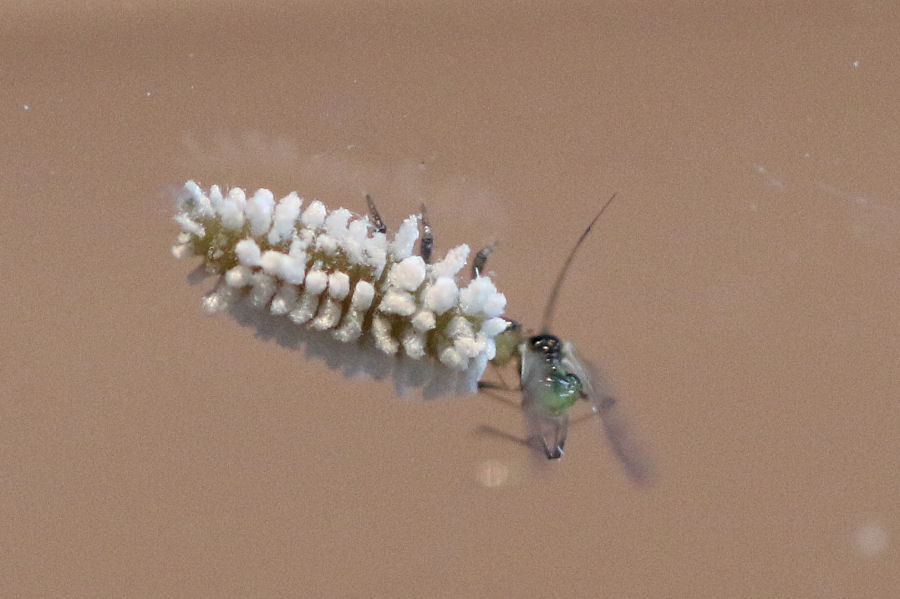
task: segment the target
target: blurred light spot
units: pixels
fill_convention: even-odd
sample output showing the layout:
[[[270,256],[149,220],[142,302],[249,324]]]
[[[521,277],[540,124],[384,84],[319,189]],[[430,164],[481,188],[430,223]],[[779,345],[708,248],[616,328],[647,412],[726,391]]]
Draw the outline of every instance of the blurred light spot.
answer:
[[[476,473],[478,482],[484,487],[493,488],[504,486],[508,482],[509,476],[509,468],[503,463],[497,460],[490,459],[481,462]]]
[[[859,525],[855,530],[853,534],[853,546],[855,551],[860,555],[864,557],[873,557],[882,553],[887,549],[889,542],[889,536],[887,531],[881,524],[869,522]]]
[[[23,106],[24,110],[28,111],[29,109],[30,111],[30,106],[26,104],[26,105]]]

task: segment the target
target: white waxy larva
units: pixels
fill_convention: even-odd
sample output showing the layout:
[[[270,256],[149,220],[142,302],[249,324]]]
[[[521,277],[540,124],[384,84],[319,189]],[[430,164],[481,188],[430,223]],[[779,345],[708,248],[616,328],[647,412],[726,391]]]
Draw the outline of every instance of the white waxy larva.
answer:
[[[222,311],[240,297],[248,297],[251,306],[329,334],[339,342],[350,343],[368,336],[378,350],[389,355],[400,353],[414,359],[432,358],[449,368],[464,373],[472,389],[495,351],[494,337],[505,331],[508,322],[500,317],[507,301],[486,275],[467,281],[460,278],[470,252],[468,245],[457,246],[431,264],[415,253],[419,232],[419,217],[413,214],[404,220],[392,238],[377,230],[368,218],[343,209],[330,210],[318,199],[305,204],[294,191],[277,201],[273,193],[263,188],[249,195],[237,187],[224,192],[217,185],[205,190],[191,180],[185,186],[176,219],[182,230],[172,254],[177,257],[203,256],[207,270],[222,275],[222,283],[204,299],[204,308],[210,312]]]

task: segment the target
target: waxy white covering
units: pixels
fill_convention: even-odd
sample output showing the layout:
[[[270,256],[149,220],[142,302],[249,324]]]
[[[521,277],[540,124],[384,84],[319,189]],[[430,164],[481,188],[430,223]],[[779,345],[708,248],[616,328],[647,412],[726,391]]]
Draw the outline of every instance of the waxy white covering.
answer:
[[[393,355],[401,350],[413,359],[431,356],[447,367],[464,372],[476,382],[495,353],[494,338],[509,324],[501,317],[507,300],[486,275],[462,282],[460,276],[471,250],[464,244],[449,250],[444,258],[428,265],[414,250],[420,231],[416,214],[405,219],[392,239],[376,231],[367,216],[359,216],[345,209],[328,210],[321,201],[312,201],[303,210],[303,200],[293,191],[276,202],[273,192],[261,188],[248,197],[242,189],[232,188],[225,193],[215,184],[207,190],[189,180],[175,220],[183,229],[173,253],[176,257],[203,255],[208,268],[223,275],[221,283],[203,302],[209,312],[223,310],[238,295],[249,294],[252,305],[318,330],[327,331],[340,342],[354,342],[368,333],[380,351]]]

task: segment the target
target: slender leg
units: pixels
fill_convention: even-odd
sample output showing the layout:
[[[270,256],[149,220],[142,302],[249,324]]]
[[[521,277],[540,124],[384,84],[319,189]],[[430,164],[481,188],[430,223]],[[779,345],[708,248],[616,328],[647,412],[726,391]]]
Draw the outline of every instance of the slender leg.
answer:
[[[558,414],[551,414],[538,406],[526,396],[521,407],[526,420],[529,438],[539,440],[547,459],[558,459],[562,457],[566,440],[569,421],[568,413]]]
[[[377,209],[373,200],[369,194],[366,195],[366,200],[368,207],[370,216],[377,232],[385,234],[387,229]]]
[[[558,459],[562,457],[567,436],[568,422],[569,421],[568,414],[566,414],[554,423],[554,430],[552,436],[553,441],[549,445],[547,442],[547,437],[544,437],[545,451],[548,459]]]
[[[477,385],[478,389],[495,390],[511,392],[518,392],[522,390],[516,387],[512,387],[504,383],[496,383],[488,381],[478,381]]]
[[[421,204],[421,215],[422,237],[420,244],[420,254],[426,264],[430,263],[434,245],[434,239],[433,232],[427,217],[425,205]]]
[[[546,417],[539,423],[541,436],[545,453],[548,459],[558,459],[562,457],[567,436],[568,422],[568,414],[564,414],[556,417]]]

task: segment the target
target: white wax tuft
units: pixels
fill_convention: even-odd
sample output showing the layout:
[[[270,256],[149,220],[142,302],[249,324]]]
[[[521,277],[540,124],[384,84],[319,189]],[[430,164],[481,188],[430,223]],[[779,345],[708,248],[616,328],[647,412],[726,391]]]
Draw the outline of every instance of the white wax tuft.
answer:
[[[288,256],[280,252],[272,250],[268,250],[262,253],[259,263],[262,268],[267,274],[280,276],[282,272],[284,263],[289,260]]]
[[[324,224],[327,212],[323,203],[315,199],[302,214],[301,221],[306,227],[313,229],[321,228]]]
[[[238,265],[228,270],[225,275],[225,281],[228,286],[236,288],[244,287],[250,284],[250,278],[252,271],[247,266]]]
[[[391,324],[389,320],[384,317],[376,314],[372,319],[372,334],[377,348],[387,354],[395,354],[399,347],[399,343],[393,338]]]
[[[260,236],[268,232],[272,222],[272,214],[274,207],[274,195],[270,190],[264,189],[258,189],[248,203],[245,210],[247,218],[250,222],[251,228],[251,234],[254,236]]]
[[[190,218],[190,217],[183,213],[176,215],[175,219],[182,228],[182,230],[186,232],[201,238],[206,236],[204,227]]]
[[[343,300],[349,294],[350,288],[350,278],[346,273],[340,272],[336,272],[329,275],[328,287],[329,295],[336,300]]]
[[[432,311],[439,316],[444,313],[456,304],[458,297],[458,289],[453,279],[444,277],[438,279],[424,292],[424,304],[427,309]]]
[[[211,204],[213,208],[216,212],[221,214],[221,210],[224,198],[220,188],[218,185],[211,185],[209,192],[209,196]]]
[[[272,314],[280,315],[287,314],[296,307],[298,296],[298,289],[296,285],[288,284],[283,284],[273,298],[271,303],[270,310]]]
[[[405,353],[409,356],[415,359],[419,359],[425,356],[426,339],[424,335],[413,330],[409,330],[404,333],[402,338],[402,342]]]
[[[435,328],[436,324],[435,314],[433,312],[426,310],[420,310],[415,315],[411,321],[412,324],[415,329],[420,332],[424,332]]]
[[[460,291],[459,301],[462,311],[468,315],[472,315],[483,312],[487,304],[491,301],[491,306],[494,310],[500,302],[499,298],[492,297],[497,293],[496,288],[490,278],[485,276],[478,276],[470,282],[468,286]],[[505,304],[505,298],[503,298],[501,309]],[[499,314],[490,314],[490,316],[496,316]]]
[[[328,274],[321,270],[310,270],[306,276],[305,291],[312,295],[319,295],[325,290],[328,282]]]
[[[358,281],[355,287],[353,296],[351,301],[351,305],[354,310],[364,311],[369,309],[375,296],[375,288],[369,281]]]
[[[228,190],[227,199],[234,203],[242,212],[245,210],[246,204],[246,194],[242,188],[232,188]]]
[[[297,254],[290,254],[282,261],[281,268],[282,276],[285,282],[297,285],[302,284],[305,278],[307,258],[305,252],[301,252]]]
[[[464,369],[468,361],[458,350],[451,346],[444,349],[440,352],[439,359],[446,366],[456,369]]]
[[[416,305],[415,298],[408,293],[397,290],[390,290],[384,296],[379,306],[380,311],[390,314],[396,314],[402,316],[408,316],[413,314],[416,310]]]
[[[255,272],[251,277],[251,287],[250,296],[251,304],[258,308],[265,306],[270,300],[277,290],[277,283],[274,277],[261,272]]]
[[[433,278],[453,278],[466,264],[470,250],[469,245],[463,244],[448,251],[445,257],[441,260],[432,265],[431,272]]]
[[[403,221],[394,238],[390,245],[390,250],[395,259],[401,260],[411,255],[413,251],[415,243],[419,236],[418,219],[414,214]]]
[[[326,218],[324,222],[324,226],[328,234],[340,240],[348,235],[348,222],[352,215],[350,211],[344,208],[340,208],[331,212]]]
[[[240,263],[245,266],[255,266],[259,265],[261,254],[260,248],[254,240],[248,238],[238,242],[235,247],[235,253]]]
[[[506,330],[509,325],[508,321],[502,318],[496,317],[486,319],[482,325],[480,331],[489,337],[494,337]]]
[[[422,257],[418,256],[409,256],[391,267],[388,277],[389,284],[406,291],[414,291],[421,285],[425,278],[426,272],[426,266]]]
[[[331,255],[335,254],[338,248],[338,239],[327,233],[323,233],[318,236],[316,240],[316,250],[323,252],[326,254]]]
[[[275,245],[290,238],[294,230],[295,224],[299,216],[302,202],[296,192],[292,192],[280,200],[275,208],[272,227],[269,233],[268,239],[271,244]]]
[[[464,317],[460,316],[454,316],[449,322],[446,327],[445,332],[449,337],[454,338],[464,336],[472,337],[474,334],[472,323]]]
[[[498,292],[494,292],[486,299],[483,310],[484,314],[490,318],[498,317],[504,313],[507,301],[505,295]]]
[[[238,231],[242,229],[245,222],[243,208],[233,201],[230,197],[223,201],[221,209],[221,220],[223,229]]]
[[[192,200],[196,202],[199,198],[203,196],[203,192],[201,187],[193,180],[190,180],[185,183],[185,189],[189,194]]]

